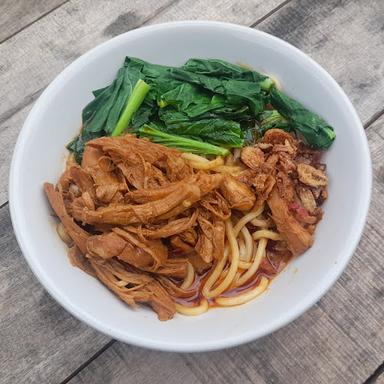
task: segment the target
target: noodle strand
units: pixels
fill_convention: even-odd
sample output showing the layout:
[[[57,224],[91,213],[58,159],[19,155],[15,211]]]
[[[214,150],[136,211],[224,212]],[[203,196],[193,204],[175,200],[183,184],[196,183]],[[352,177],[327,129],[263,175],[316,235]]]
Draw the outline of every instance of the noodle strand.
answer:
[[[256,218],[262,213],[264,209],[264,205],[263,205],[254,211],[252,211],[245,215],[238,221],[233,230],[234,236],[237,237],[239,233],[243,226],[245,226],[247,223]]]
[[[281,236],[281,235],[276,232],[270,230],[262,229],[264,230],[259,230],[255,232],[251,235],[254,240],[258,240],[262,238],[265,238],[276,241],[283,240]]]
[[[182,305],[177,303],[175,304],[177,312],[188,316],[194,316],[199,315],[207,311],[209,307],[208,302],[205,298],[203,298],[198,306],[191,307]]]
[[[187,267],[187,275],[184,280],[180,287],[180,288],[184,289],[188,289],[193,283],[195,278],[195,272],[193,267],[191,263],[188,262]]]
[[[261,239],[260,239],[257,247],[253,262],[249,269],[241,275],[241,277],[237,280],[236,285],[236,286],[240,286],[247,282],[256,272],[259,267],[262,260],[265,255],[265,251],[267,244],[267,239],[263,238]]]
[[[262,276],[259,284],[255,288],[237,296],[233,297],[219,297],[215,299],[215,303],[221,306],[234,306],[238,305],[243,304],[252,300],[258,296],[265,291],[269,283],[269,279],[264,276]]]
[[[245,254],[243,259],[241,260],[246,261],[250,261],[252,256],[253,250],[253,244],[254,242],[250,233],[246,226],[244,226],[241,230],[242,235],[243,235],[245,247]]]
[[[234,235],[232,222],[229,218],[225,223],[226,232],[231,252],[231,256],[230,265],[228,272],[223,281],[215,288],[211,290],[212,285],[207,287],[207,283],[206,285],[207,289],[203,289],[203,293],[205,297],[209,298],[218,296],[228,288],[234,279],[238,269],[239,259],[239,251],[238,244]]]
[[[227,261],[228,257],[229,251],[228,247],[225,247],[223,258],[219,260],[214,269],[212,273],[209,277],[204,286],[202,290],[203,295],[206,297],[212,297],[210,294],[210,290],[211,288],[218,279],[220,276]]]

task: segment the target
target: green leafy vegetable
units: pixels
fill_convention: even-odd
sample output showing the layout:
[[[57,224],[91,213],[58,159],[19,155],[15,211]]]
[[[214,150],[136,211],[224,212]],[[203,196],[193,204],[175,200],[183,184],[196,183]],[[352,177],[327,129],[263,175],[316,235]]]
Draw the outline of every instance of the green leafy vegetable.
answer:
[[[272,128],[278,128],[283,129],[287,131],[291,131],[291,127],[287,119],[282,116],[277,110],[265,110],[265,111],[261,113],[259,119],[260,121],[259,126],[259,130],[262,135],[268,130]]]
[[[250,81],[255,82],[260,82],[268,78],[268,77],[257,72],[241,66],[228,63],[222,60],[216,59],[189,59],[183,67],[183,69],[193,73],[206,75],[229,79],[234,79]]]
[[[314,147],[324,149],[329,148],[336,136],[336,135],[332,127],[323,119],[321,117],[305,108],[302,104],[294,100],[275,88],[270,91],[270,101],[274,108],[278,110],[280,114],[286,118],[289,123],[289,127],[301,136],[303,137],[307,144]]]
[[[261,85],[262,82],[255,82],[233,79],[221,79],[214,77],[198,74],[180,69],[175,68],[171,71],[171,75],[178,80],[190,83],[195,84],[207,90],[220,95],[226,96],[230,102],[232,96],[237,97],[237,102],[247,105],[250,107],[255,116],[263,110],[264,106],[264,100]]]
[[[164,145],[175,146],[182,149],[208,154],[205,145],[214,147],[211,151],[228,153],[227,149],[239,147],[252,144],[270,128],[280,128],[297,134],[310,146],[324,149],[329,147],[335,138],[334,130],[323,119],[277,89],[272,78],[247,68],[217,59],[190,59],[181,67],[152,64],[134,57],[126,57],[123,65],[110,85],[93,91],[94,98],[84,109],[82,115],[83,128],[78,136],[66,147],[74,153],[77,161],[81,161],[84,146],[88,141],[102,136],[119,135],[128,129],[130,133],[144,134],[152,140],[162,141]]]
[[[199,139],[216,145],[220,145],[231,148],[236,147],[242,147],[244,143],[242,130],[239,123],[233,121],[217,118],[205,119],[193,121],[180,121],[176,123],[170,123],[166,120],[166,132],[177,134],[181,136]]]
[[[152,141],[156,143],[162,144],[166,146],[173,147],[185,152],[189,152],[197,154],[225,156],[229,154],[229,150],[221,147],[195,140],[175,135],[169,134],[150,126],[145,125],[139,129],[139,137],[148,137]]]
[[[77,161],[81,161],[85,145],[89,141],[96,138],[104,136],[109,136],[114,130],[126,103],[133,90],[136,83],[142,77],[141,72],[141,67],[134,61],[127,58],[122,67],[118,70],[117,75],[113,82],[108,86],[97,90],[93,92],[95,98],[83,109],[82,116],[82,128],[79,135],[67,145],[68,149],[73,152]]]

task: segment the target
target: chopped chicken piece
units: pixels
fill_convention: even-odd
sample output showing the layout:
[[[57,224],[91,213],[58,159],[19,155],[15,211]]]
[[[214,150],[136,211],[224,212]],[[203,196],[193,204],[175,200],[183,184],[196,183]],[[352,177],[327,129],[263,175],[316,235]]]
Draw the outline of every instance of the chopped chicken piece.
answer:
[[[250,168],[256,170],[264,161],[264,154],[262,150],[256,146],[247,146],[249,147],[244,147],[241,151],[241,158],[242,162]]]
[[[328,182],[327,176],[326,176],[324,172],[318,169],[317,169],[310,165],[302,163],[300,163],[297,167],[298,176],[300,181],[305,184],[313,187],[326,186],[327,186]]]
[[[289,248],[295,256],[302,253],[312,245],[314,240],[312,235],[304,228],[299,223],[290,212],[287,203],[279,195],[278,189],[275,187],[270,194],[267,200],[268,205],[271,210],[273,219],[276,224],[279,233],[285,241],[287,241]]]
[[[241,182],[237,180],[231,175],[225,175],[222,183],[220,189],[224,197],[228,202],[233,209],[237,209],[241,211],[246,211],[250,210],[253,206],[256,200],[255,196],[251,189]]]

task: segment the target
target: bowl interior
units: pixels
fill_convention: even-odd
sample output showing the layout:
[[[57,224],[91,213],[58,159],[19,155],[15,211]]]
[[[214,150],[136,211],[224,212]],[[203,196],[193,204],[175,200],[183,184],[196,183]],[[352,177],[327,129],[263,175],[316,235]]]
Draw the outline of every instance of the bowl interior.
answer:
[[[78,317],[96,328],[121,340],[148,347],[171,350],[204,350],[230,346],[262,336],[287,323],[313,304],[330,286],[339,275],[349,259],[360,236],[368,206],[370,191],[370,163],[366,140],[356,113],[341,89],[324,70],[297,49],[269,35],[239,26],[210,22],[191,23],[186,22],[150,27],[130,32],[107,42],[84,55],[63,71],[47,89],[36,103],[22,130],[15,152],[11,171],[10,188],[11,212],[16,234],[24,254],[35,273],[51,294],[66,308]],[[329,198],[324,207],[325,214],[316,231],[316,241],[312,248],[293,262],[272,284],[265,294],[248,304],[233,308],[211,310],[198,317],[184,317],[178,314],[172,321],[160,322],[154,313],[144,307],[133,311],[118,299],[97,281],[69,264],[64,245],[56,234],[55,224],[41,187],[45,181],[56,182],[62,170],[66,153],[65,146],[78,131],[81,123],[81,110],[92,97],[91,90],[102,87],[111,81],[126,55],[135,56],[159,64],[181,65],[190,57],[220,58],[233,63],[244,63],[278,78],[285,91],[328,120],[337,132],[336,141],[325,157],[330,181]]]

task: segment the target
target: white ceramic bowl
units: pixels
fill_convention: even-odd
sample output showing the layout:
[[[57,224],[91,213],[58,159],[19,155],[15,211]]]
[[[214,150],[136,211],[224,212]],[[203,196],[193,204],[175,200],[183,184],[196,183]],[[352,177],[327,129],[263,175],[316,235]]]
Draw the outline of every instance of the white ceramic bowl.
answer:
[[[116,37],[89,51],[66,68],[47,88],[35,104],[22,129],[14,153],[10,176],[10,206],[14,230],[23,253],[34,273],[54,298],[72,314],[102,332],[122,341],[150,348],[174,351],[204,351],[233,346],[259,338],[287,324],[313,305],[331,286],[340,275],[352,255],[361,235],[369,205],[371,185],[371,167],[369,151],[364,131],[355,110],[342,90],[329,74],[305,54],[280,39],[256,30],[235,25],[213,22],[177,22],[141,28]],[[325,205],[325,214],[317,229],[315,242],[312,248],[293,262],[271,285],[267,292],[254,301],[239,307],[211,310],[199,317],[186,317],[179,315],[169,322],[160,322],[151,310],[144,308],[133,310],[118,299],[96,280],[69,264],[65,246],[56,234],[55,224],[41,186],[45,181],[56,182],[63,168],[63,160],[66,155],[65,145],[78,132],[81,121],[81,109],[92,99],[91,91],[111,82],[126,55],[135,56],[159,64],[182,65],[188,58],[220,58],[233,63],[244,63],[278,78],[285,91],[325,118],[335,129],[338,137],[326,156],[329,178],[329,199]]]

